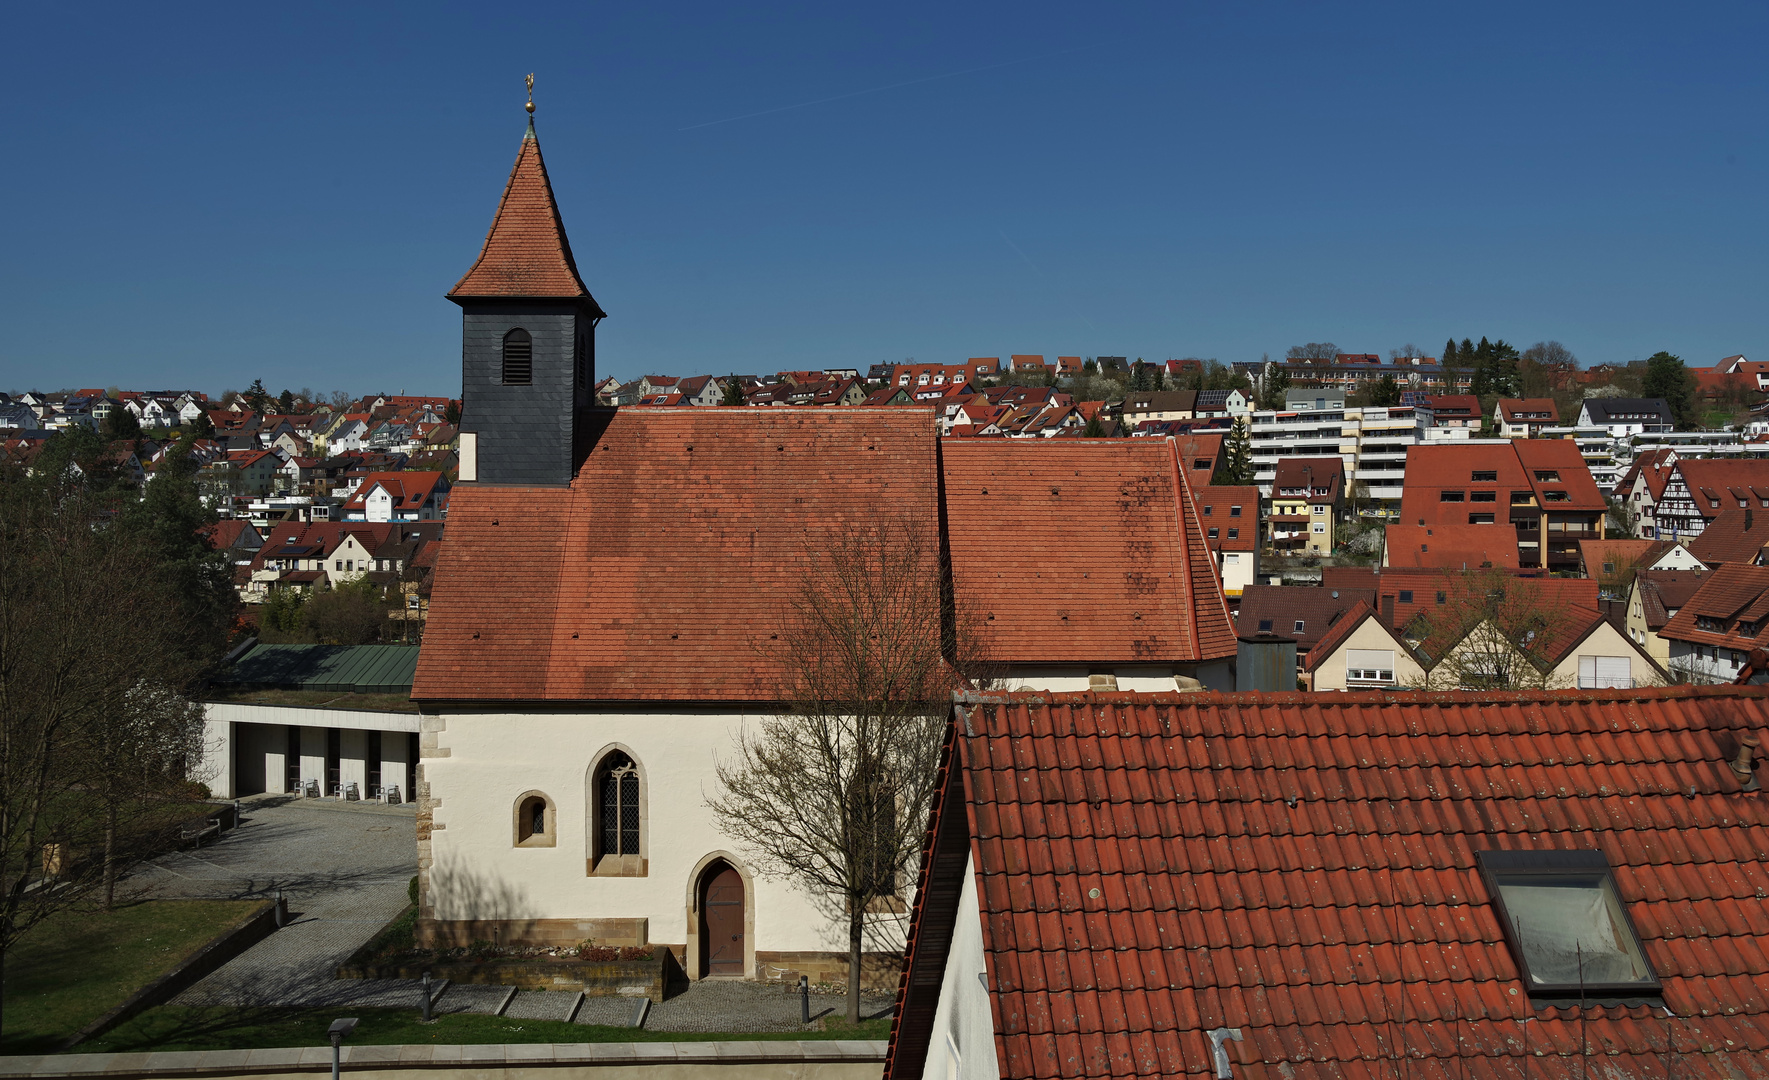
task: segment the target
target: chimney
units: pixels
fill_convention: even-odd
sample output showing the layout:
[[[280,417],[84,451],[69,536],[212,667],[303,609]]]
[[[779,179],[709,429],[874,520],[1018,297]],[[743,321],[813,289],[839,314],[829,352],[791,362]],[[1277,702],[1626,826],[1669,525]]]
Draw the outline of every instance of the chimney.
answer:
[[[1756,791],[1760,786],[1754,774],[1754,766],[1753,757],[1755,749],[1760,745],[1760,740],[1756,735],[1747,733],[1740,737],[1737,751],[1734,757],[1729,763],[1732,772],[1739,782],[1743,791]]]

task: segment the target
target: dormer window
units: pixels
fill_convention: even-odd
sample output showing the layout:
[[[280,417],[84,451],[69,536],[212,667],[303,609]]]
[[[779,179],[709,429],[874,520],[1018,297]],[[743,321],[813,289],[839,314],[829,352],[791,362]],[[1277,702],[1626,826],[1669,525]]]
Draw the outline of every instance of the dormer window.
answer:
[[[1602,851],[1476,851],[1485,883],[1496,904],[1500,923],[1529,994],[1567,997],[1586,994],[1657,994],[1662,986],[1646,958]]]
[[[1495,470],[1490,470],[1482,471],[1478,470],[1472,472],[1471,478],[1472,482],[1496,482],[1497,474]]]
[[[517,328],[508,332],[503,339],[502,366],[502,385],[532,385],[532,337],[525,329]]]

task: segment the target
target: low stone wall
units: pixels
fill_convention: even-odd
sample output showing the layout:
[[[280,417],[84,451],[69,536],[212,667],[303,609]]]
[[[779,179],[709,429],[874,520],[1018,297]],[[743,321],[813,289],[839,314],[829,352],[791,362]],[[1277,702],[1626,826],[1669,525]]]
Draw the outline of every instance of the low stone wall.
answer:
[[[497,1077],[501,1080],[556,1080],[593,1075],[600,1080],[878,1080],[888,1044],[881,1041],[831,1041],[345,1046],[341,1056],[343,1070],[362,1080],[434,1080],[446,1076]],[[0,1057],[0,1078],[44,1076],[106,1080],[170,1080],[188,1077],[226,1076],[252,1080],[295,1080],[330,1074],[331,1047],[303,1047],[279,1049]]]
[[[616,996],[647,997],[658,1004],[687,981],[674,956],[667,948],[657,948],[652,960],[608,961],[496,959],[392,964],[352,963],[338,969],[339,978],[380,978],[419,979],[427,971],[433,979],[464,983],[512,986],[529,990],[582,990],[587,996]]]

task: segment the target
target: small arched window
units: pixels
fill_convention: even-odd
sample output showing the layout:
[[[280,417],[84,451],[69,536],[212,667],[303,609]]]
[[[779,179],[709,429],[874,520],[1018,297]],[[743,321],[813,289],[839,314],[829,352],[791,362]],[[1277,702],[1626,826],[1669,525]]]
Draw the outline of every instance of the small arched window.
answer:
[[[556,845],[556,820],[552,801],[540,792],[530,791],[517,798],[514,810],[514,842],[516,846],[529,847],[551,847]]]
[[[594,767],[589,791],[593,820],[591,824],[589,872],[596,875],[642,876],[645,872],[645,796],[643,774],[634,759],[621,749],[611,748]]]
[[[507,385],[530,385],[532,381],[532,337],[525,329],[517,328],[509,331],[503,339],[502,368],[502,384]]]

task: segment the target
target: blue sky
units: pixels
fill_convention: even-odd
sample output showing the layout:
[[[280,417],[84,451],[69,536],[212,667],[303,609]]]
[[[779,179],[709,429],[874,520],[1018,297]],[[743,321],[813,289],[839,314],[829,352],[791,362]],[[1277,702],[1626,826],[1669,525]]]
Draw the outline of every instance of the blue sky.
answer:
[[[1414,341],[1435,354],[1449,335],[1565,342],[1587,365],[1671,350],[1700,365],[1736,351],[1769,360],[1769,152],[1765,132],[1769,6],[1682,4],[1226,4],[554,5],[13,5],[0,54],[0,389],[95,385],[294,388],[459,393],[459,317],[442,295],[474,259],[523,132],[522,75],[535,71],[538,130],[583,276],[609,315],[598,342],[601,374],[744,372],[1024,353],[1251,359],[1311,340],[1377,353]]]

